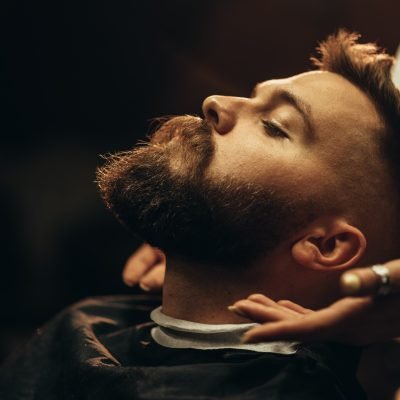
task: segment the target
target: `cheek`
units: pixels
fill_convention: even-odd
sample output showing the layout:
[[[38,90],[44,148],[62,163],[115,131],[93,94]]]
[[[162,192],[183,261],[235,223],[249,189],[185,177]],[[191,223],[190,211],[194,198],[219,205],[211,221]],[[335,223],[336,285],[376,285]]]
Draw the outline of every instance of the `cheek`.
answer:
[[[277,188],[288,190],[289,188],[296,192],[306,189],[310,190],[312,186],[319,186],[326,180],[325,171],[321,166],[319,160],[316,160],[314,156],[300,148],[295,148],[294,143],[271,142],[275,139],[271,139],[270,144],[268,140],[264,142],[260,141],[243,141],[239,144],[232,141],[224,140],[216,141],[215,155],[209,167],[208,176],[216,178],[231,177],[246,181],[260,184],[272,188]]]
[[[210,173],[219,177],[228,176],[238,178],[244,178],[250,176],[257,176],[264,173],[266,167],[271,163],[270,154],[260,151],[260,144],[247,140],[237,143],[231,140],[222,140],[216,143],[214,156],[210,166]]]
[[[312,194],[313,193],[319,193],[328,181],[326,171],[318,165],[318,163],[314,160],[297,157],[294,158],[275,160],[270,163],[260,175],[256,177],[258,183],[278,190],[282,190],[288,193],[293,193],[294,195],[302,193]]]

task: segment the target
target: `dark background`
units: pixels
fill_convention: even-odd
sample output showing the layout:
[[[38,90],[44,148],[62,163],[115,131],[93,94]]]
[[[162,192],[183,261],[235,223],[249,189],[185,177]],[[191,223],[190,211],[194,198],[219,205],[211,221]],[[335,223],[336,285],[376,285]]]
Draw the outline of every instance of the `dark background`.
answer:
[[[101,164],[100,154],[129,148],[148,132],[149,119],[164,114],[201,113],[201,101],[210,93],[248,95],[256,82],[275,77],[284,77],[309,69],[308,57],[318,41],[341,26],[361,32],[365,40],[376,41],[393,53],[400,42],[400,0],[367,1],[363,0],[215,0],[193,1],[153,0],[143,1],[51,0],[2,3],[1,22],[2,27],[1,90],[3,96],[0,157],[0,241],[1,245],[0,304],[0,359],[26,340],[33,330],[66,305],[83,297],[95,295],[133,292],[122,284],[120,274],[125,260],[138,244],[112,217],[101,204],[94,182],[96,165]]]

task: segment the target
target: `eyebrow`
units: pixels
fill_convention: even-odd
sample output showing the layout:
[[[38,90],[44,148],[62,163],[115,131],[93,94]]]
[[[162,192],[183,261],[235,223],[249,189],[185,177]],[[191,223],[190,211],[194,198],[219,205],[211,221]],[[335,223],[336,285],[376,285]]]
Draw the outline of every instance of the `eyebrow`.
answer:
[[[315,130],[312,115],[312,110],[310,104],[305,101],[292,92],[286,89],[280,88],[274,90],[272,94],[272,98],[277,98],[291,105],[298,111],[302,118],[307,130],[307,134],[310,136],[314,136]],[[260,84],[257,84],[252,92],[251,97],[255,97]]]

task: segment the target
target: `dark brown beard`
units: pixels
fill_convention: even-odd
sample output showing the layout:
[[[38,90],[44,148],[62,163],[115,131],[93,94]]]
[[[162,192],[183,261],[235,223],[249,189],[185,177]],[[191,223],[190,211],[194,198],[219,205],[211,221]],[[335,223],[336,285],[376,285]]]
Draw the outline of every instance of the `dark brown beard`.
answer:
[[[250,182],[240,182],[231,178],[225,178],[219,181],[207,179],[205,173],[214,153],[214,147],[209,126],[199,118],[186,116],[173,118],[164,123],[150,139],[150,143],[137,147],[132,150],[109,157],[106,164],[96,172],[101,194],[108,208],[139,237],[153,245],[161,248],[168,254],[178,255],[197,262],[231,265],[245,265],[273,249],[304,220],[304,215],[299,219],[298,207],[269,189]],[[170,167],[173,162],[180,166],[177,171]]]

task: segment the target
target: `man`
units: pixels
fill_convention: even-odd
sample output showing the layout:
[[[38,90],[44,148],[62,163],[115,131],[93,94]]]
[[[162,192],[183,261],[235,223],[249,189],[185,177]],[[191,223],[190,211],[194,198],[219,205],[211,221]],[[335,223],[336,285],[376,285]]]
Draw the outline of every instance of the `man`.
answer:
[[[364,397],[354,378],[358,351],[337,345],[319,344],[307,346],[292,342],[245,344],[240,342],[241,335],[252,326],[246,318],[227,309],[236,301],[258,292],[276,300],[285,298],[314,309],[325,307],[340,296],[338,281],[342,271],[361,265],[373,264],[398,256],[398,204],[396,151],[398,139],[395,134],[399,124],[399,95],[391,82],[389,71],[391,58],[370,45],[357,45],[355,35],[341,32],[321,45],[320,70],[257,85],[250,98],[211,96],[203,104],[204,120],[194,117],[179,117],[166,121],[151,138],[149,144],[110,158],[98,174],[99,186],[107,206],[136,234],[166,252],[167,260],[162,306],[151,313],[156,325],[137,325],[147,319],[139,307],[132,313],[132,305],[120,299],[98,300],[80,304],[58,317],[32,345],[33,352],[24,363],[24,371],[7,378],[9,371],[16,371],[21,358],[9,364],[5,377],[21,390],[18,398],[135,398],[358,399]],[[252,299],[268,300],[256,294]],[[6,393],[12,399],[9,387]]]

